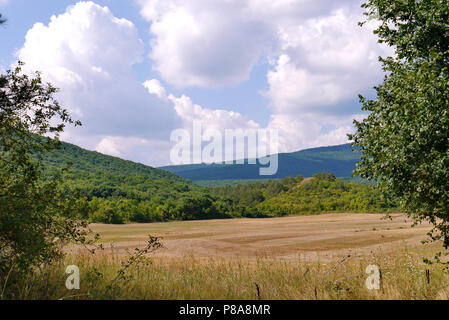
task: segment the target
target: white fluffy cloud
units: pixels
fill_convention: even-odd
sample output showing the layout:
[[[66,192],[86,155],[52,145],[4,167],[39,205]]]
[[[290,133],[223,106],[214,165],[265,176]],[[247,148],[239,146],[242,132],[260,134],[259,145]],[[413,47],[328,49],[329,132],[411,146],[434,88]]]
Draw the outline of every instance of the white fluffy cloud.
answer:
[[[278,128],[281,133],[281,150],[288,151],[322,145],[332,145],[347,142],[347,133],[353,132],[352,119],[361,117],[350,105],[358,94],[372,87],[383,76],[378,61],[378,56],[390,54],[388,47],[380,47],[370,28],[361,29],[356,22],[362,20],[361,12],[355,8],[342,8],[334,11],[330,14],[322,17],[310,19],[300,25],[281,28],[282,52],[267,75],[269,87],[267,94],[274,112],[269,127]],[[335,129],[322,130],[329,127]]]
[[[280,0],[276,1],[260,0],[211,0],[206,2],[199,0],[136,0],[141,4],[141,15],[151,23],[150,31],[154,36],[151,41],[152,47],[151,57],[155,63],[154,67],[166,81],[180,87],[198,86],[203,87],[210,87],[233,84],[246,80],[257,61],[262,58],[274,58],[283,50],[285,29],[292,30],[307,22],[314,23],[312,18],[330,14],[339,7],[348,3],[357,6],[357,1],[344,0],[340,1],[328,0]]]
[[[280,130],[283,151],[291,151],[305,147],[347,142],[346,134],[352,130],[352,118],[360,115],[346,103],[376,84],[382,78],[377,56],[389,53],[385,48],[380,47],[370,28],[360,28],[357,23],[364,19],[359,0],[332,1],[328,0],[280,0],[276,1],[254,0],[203,1],[197,0],[138,0],[141,6],[141,15],[150,22],[152,52],[150,57],[154,62],[154,67],[165,81],[179,87],[211,87],[238,83],[247,79],[255,64],[261,59],[267,59],[273,66],[267,73],[268,91],[263,93],[269,100],[273,113],[268,127]],[[192,117],[208,118],[194,108],[190,108],[187,113]],[[184,104],[192,104],[185,96],[174,101],[178,109]]]
[[[299,149],[342,144],[348,142],[347,134],[353,132],[352,123],[352,117],[336,117],[319,115],[321,116],[317,120],[317,114],[313,113],[303,114],[298,117],[293,117],[292,115],[279,113],[272,116],[271,120],[268,127],[271,129],[277,129],[279,133],[279,152],[291,152]]]
[[[118,156],[116,157],[122,156],[121,152],[119,151],[119,147],[116,141],[116,139],[108,137],[107,138],[103,138],[98,144],[96,147],[96,151],[100,152],[101,153],[113,156]]]
[[[96,145],[95,150],[101,153],[123,158],[130,159],[134,161],[148,164],[149,163],[153,165],[164,165],[168,164],[168,157],[172,144],[167,140],[157,140],[145,139],[137,137],[125,137],[117,136],[111,137],[107,136],[102,138],[100,142]]]
[[[154,94],[157,96],[161,99],[167,99],[166,91],[165,89],[161,84],[159,80],[156,79],[152,79],[147,81],[143,84],[150,94]]]
[[[204,141],[199,141],[193,136],[195,128],[199,124],[203,135],[208,136],[203,138],[210,141],[214,137],[222,136],[221,138],[225,137],[226,131],[235,129],[240,130],[257,129],[261,128],[259,124],[249,119],[245,116],[235,111],[219,110],[215,110],[204,108],[198,104],[194,104],[190,97],[183,95],[180,97],[176,97],[172,94],[167,95],[165,89],[157,79],[153,79],[143,83],[149,93],[157,96],[162,100],[171,102],[174,109],[183,123],[183,129],[190,133],[191,141],[191,148],[199,148],[204,147],[208,144]],[[233,150],[223,150],[226,159],[231,160],[236,156]],[[257,145],[252,145],[246,144],[248,155],[250,148],[252,152],[257,152]],[[194,162],[207,161],[207,159],[193,159]],[[244,158],[243,153],[240,158]],[[221,162],[224,158],[219,158]],[[192,160],[183,159],[191,162]]]
[[[99,6],[91,2],[81,2],[71,7],[63,14],[51,17],[49,24],[37,23],[27,32],[25,46],[19,50],[18,57],[25,60],[29,67],[37,67],[42,68],[47,76],[54,80],[62,80],[71,84],[82,83],[86,76],[96,75],[106,79],[115,76],[122,76],[129,72],[130,67],[142,60],[143,50],[143,43],[138,37],[136,28],[129,20],[115,18],[108,8]]]
[[[195,121],[199,121],[204,124],[205,129],[221,130],[222,131],[226,129],[251,129],[249,128],[255,129],[259,127],[259,125],[238,112],[223,110],[214,110],[203,108],[199,105],[194,104],[189,97],[182,95],[179,99],[170,94],[169,98],[173,103],[177,113],[183,120],[187,128]]]
[[[356,23],[362,19],[360,10],[339,9],[324,17],[309,19],[303,24],[281,29],[282,46],[283,52],[276,61],[275,68],[268,73],[269,95],[277,112],[290,113],[297,113],[314,111],[314,107],[327,106],[334,107],[338,102],[355,96],[362,90],[372,87],[373,80],[381,78],[381,71],[378,61],[378,56],[387,53],[386,49],[379,46],[370,29],[362,29]]]
[[[193,86],[210,87],[238,83],[248,78],[252,69],[262,54],[268,51],[273,45],[272,41],[275,37],[275,31],[262,21],[254,19],[247,15],[246,6],[243,1],[222,1],[218,0],[204,1],[197,0],[181,1],[139,0],[142,6],[141,14],[151,23],[151,33],[155,36],[151,42],[152,48],[151,58],[154,62],[154,69],[160,72],[163,79],[179,87]]]
[[[156,78],[145,82],[144,86],[150,94],[156,95],[160,100],[170,101],[179,118],[182,120],[184,128],[191,129],[193,122],[197,121],[201,123],[204,130],[209,129],[223,131],[227,129],[256,129],[260,127],[257,123],[249,119],[245,116],[237,112],[224,110],[210,109],[204,108],[198,104],[194,104],[190,97],[183,95],[180,97],[176,97],[171,94],[167,95],[166,90]]]
[[[62,105],[68,108],[72,115],[83,122],[83,128],[69,129],[64,138],[73,141],[81,141],[83,146],[93,148],[109,154],[130,157],[124,151],[124,147],[120,142],[131,139],[135,145],[142,141],[142,148],[146,148],[149,142],[167,139],[172,128],[179,126],[181,122],[169,102],[165,102],[152,95],[133,77],[132,66],[142,61],[144,49],[143,41],[139,39],[136,27],[129,20],[116,18],[107,7],[102,7],[92,2],[80,2],[70,8],[63,14],[52,17],[48,26],[38,22],[27,32],[25,44],[17,53],[19,59],[25,62],[27,70],[41,70],[45,79],[61,89],[58,97]],[[152,159],[147,159],[145,163],[153,163]]]
[[[218,129],[256,127],[258,125],[236,112],[206,109],[194,104],[189,97],[184,95],[178,98],[168,94],[158,79],[147,80],[143,85],[134,79],[131,66],[142,61],[143,45],[137,34],[136,27],[128,20],[116,18],[107,7],[102,7],[92,2],[79,2],[63,14],[51,17],[50,24],[37,23],[27,33],[24,46],[17,52],[18,58],[26,63],[27,71],[41,70],[46,80],[61,88],[58,99],[78,119],[82,120],[84,126],[80,129],[68,128],[62,137],[63,139],[106,154],[123,157],[155,165],[167,164],[171,144],[169,140],[171,130],[181,127],[191,129],[194,120],[201,121],[205,128]]]

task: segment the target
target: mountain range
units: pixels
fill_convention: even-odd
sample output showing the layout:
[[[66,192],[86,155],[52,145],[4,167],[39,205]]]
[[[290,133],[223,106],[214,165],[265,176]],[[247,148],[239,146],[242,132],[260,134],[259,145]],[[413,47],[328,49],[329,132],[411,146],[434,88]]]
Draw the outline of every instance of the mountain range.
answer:
[[[200,164],[169,166],[165,166],[159,168],[193,181],[232,180],[273,179],[302,175],[304,177],[310,177],[316,173],[327,172],[331,172],[337,177],[345,178],[350,177],[352,172],[355,168],[355,164],[360,158],[360,152],[354,152],[349,144],[308,149],[291,153],[282,153],[278,154],[278,170],[276,174],[271,176],[260,176],[259,171],[260,165],[248,164],[247,158],[244,164]]]
[[[278,155],[278,172],[272,176],[259,176],[260,165],[248,164],[247,159],[244,164],[198,164],[171,166],[156,168],[92,151],[86,150],[75,145],[63,142],[61,149],[55,150],[44,155],[43,159],[46,164],[47,168],[65,168],[69,162],[71,166],[71,171],[86,174],[102,174],[128,176],[133,175],[144,176],[148,179],[169,181],[183,184],[192,181],[206,185],[220,181],[234,181],[238,184],[243,181],[246,183],[260,180],[275,179],[301,175],[306,178],[320,172],[332,172],[336,177],[349,178],[360,156],[360,152],[353,152],[350,144],[308,149],[291,153],[282,153]]]

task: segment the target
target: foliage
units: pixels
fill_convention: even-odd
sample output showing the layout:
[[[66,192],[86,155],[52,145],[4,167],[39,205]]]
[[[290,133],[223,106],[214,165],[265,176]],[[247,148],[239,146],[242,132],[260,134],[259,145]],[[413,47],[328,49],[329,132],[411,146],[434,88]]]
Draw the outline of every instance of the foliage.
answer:
[[[377,211],[385,211],[397,204],[386,205],[372,186],[355,184],[336,179],[332,173],[321,173],[314,175],[314,179],[322,182],[304,183],[302,176],[248,183],[243,185],[227,185],[220,187],[202,188],[170,173],[141,165],[136,171],[133,164],[120,159],[98,154],[70,145],[62,150],[48,154],[44,159],[46,175],[51,177],[54,171],[62,167],[65,161],[85,164],[84,168],[80,165],[74,165],[63,173],[63,188],[65,195],[76,199],[74,206],[78,219],[86,219],[91,222],[120,224],[129,223],[157,222],[175,220],[194,220],[248,217],[266,217],[286,215],[344,211],[348,212]]]
[[[384,212],[396,209],[394,205],[386,205],[379,192],[376,192],[373,187],[356,184],[338,179],[330,180],[326,178],[314,178],[298,187],[282,193],[276,197],[268,199],[257,206],[258,210],[269,216],[273,216],[299,214],[311,214],[335,212]]]
[[[449,2],[445,0],[432,0],[420,1],[414,0],[400,1],[370,0],[364,5],[368,19],[378,19],[382,23],[375,31],[380,41],[387,44],[395,49],[395,56],[380,59],[386,73],[384,82],[375,88],[377,92],[377,100],[361,99],[363,110],[371,112],[367,118],[359,122],[355,121],[357,132],[350,137],[363,154],[355,172],[363,178],[378,182],[379,187],[386,196],[399,199],[402,205],[417,222],[428,219],[435,227],[431,235],[432,240],[443,238],[445,247],[449,247],[449,68]]]
[[[227,180],[201,180],[195,181],[195,184],[200,186],[203,187],[214,187],[229,186],[233,186],[245,184],[263,183],[272,180],[281,180],[279,179],[238,179],[234,180],[230,179],[225,179]]]
[[[68,169],[62,173],[64,195],[73,199],[77,217],[92,222],[121,224],[133,222],[137,223],[176,220],[193,220],[241,217],[263,217],[290,214],[307,214],[307,208],[313,208],[311,213],[343,211],[359,212],[364,208],[381,211],[389,207],[371,199],[378,198],[378,193],[370,194],[374,188],[367,186],[351,186],[350,189],[358,188],[367,191],[360,193],[356,198],[343,197],[337,192],[328,195],[335,198],[339,196],[340,206],[322,205],[327,202],[319,199],[329,192],[321,185],[313,195],[306,195],[311,199],[289,197],[285,198],[282,194],[293,193],[303,181],[302,176],[268,180],[253,180],[245,181],[246,185],[237,185],[242,181],[233,181],[230,185],[217,188],[204,188],[169,172],[83,149],[67,143],[61,143],[62,148],[42,154],[35,154],[35,158],[40,159],[45,166],[45,178],[49,180],[69,164]],[[309,157],[316,152],[321,157],[337,157],[347,158],[347,147],[319,148],[308,151]],[[337,179],[330,173],[319,173],[314,175],[314,179],[333,181]],[[276,209],[277,203],[283,207]],[[312,206],[304,204],[314,202]],[[353,202],[352,206],[346,201]]]
[[[167,171],[157,169],[138,163],[106,155],[93,151],[89,151],[68,143],[60,143],[62,147],[43,154],[38,154],[34,156],[41,158],[47,169],[46,175],[49,175],[55,172],[59,172],[61,168],[66,168],[68,163],[71,169],[74,173],[93,174],[104,174],[144,176],[153,180],[163,180],[180,183],[188,183],[189,181]]]
[[[18,276],[33,267],[56,260],[62,255],[61,246],[68,241],[86,241],[86,222],[74,221],[72,213],[73,203],[58,190],[59,180],[55,177],[43,182],[39,162],[33,160],[31,153],[39,152],[43,153],[58,146],[58,134],[63,131],[66,124],[81,124],[72,120],[65,109],[63,109],[53,97],[57,90],[49,84],[44,85],[38,72],[34,78],[21,73],[22,62],[13,70],[0,75],[0,276],[3,286],[16,280]],[[55,135],[55,139],[38,137],[47,134]]]
[[[225,198],[230,202],[233,215],[252,217],[269,217],[300,214],[309,214],[331,212],[385,212],[391,210],[396,210],[397,205],[393,203],[386,203],[379,192],[375,190],[373,186],[357,184],[350,182],[345,182],[341,179],[337,179],[331,174],[323,173],[305,181],[300,175],[296,178],[285,178],[280,181],[272,181],[250,185],[243,185],[232,187],[228,186],[211,189],[213,194]]]
[[[320,173],[313,175],[313,179],[314,178],[318,180],[328,181],[331,182],[336,180],[336,177],[331,173]]]

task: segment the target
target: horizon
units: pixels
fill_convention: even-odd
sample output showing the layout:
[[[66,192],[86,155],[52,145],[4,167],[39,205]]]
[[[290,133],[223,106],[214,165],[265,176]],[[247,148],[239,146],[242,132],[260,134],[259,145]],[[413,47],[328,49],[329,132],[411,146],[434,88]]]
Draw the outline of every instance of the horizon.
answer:
[[[104,155],[114,157],[122,160],[129,161],[139,164],[155,168],[156,169],[163,169],[169,167],[191,166],[192,165],[205,165],[203,164],[212,165],[217,163],[212,163],[210,164],[202,162],[203,163],[195,163],[187,164],[173,165],[173,164],[158,166],[153,166],[139,162],[138,162],[118,156],[109,155],[105,153],[100,152],[96,150],[88,149],[66,141],[61,140],[62,143],[71,144],[73,145],[92,152],[97,152]],[[349,141],[348,143],[333,145],[321,146],[302,149],[290,152],[280,152],[276,155],[290,154],[295,153],[312,150],[323,148],[328,148],[339,147],[343,146],[350,145]],[[271,154],[267,155],[270,156],[275,155],[275,154]],[[248,160],[248,158],[244,158],[243,160]],[[224,163],[218,163],[218,165],[222,164],[226,164]],[[243,159],[237,159],[239,160],[234,160],[236,161],[241,160]],[[270,178],[265,178],[268,179]]]

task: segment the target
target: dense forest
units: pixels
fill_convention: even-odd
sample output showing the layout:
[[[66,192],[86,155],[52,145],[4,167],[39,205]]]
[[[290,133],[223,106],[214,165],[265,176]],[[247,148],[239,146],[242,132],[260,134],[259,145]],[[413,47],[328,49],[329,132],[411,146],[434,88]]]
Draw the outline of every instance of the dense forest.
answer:
[[[42,161],[47,171],[47,175],[59,171],[59,169],[69,168],[73,171],[79,171],[96,174],[101,173],[124,175],[143,175],[153,180],[158,180],[162,179],[174,182],[188,182],[188,180],[164,170],[156,169],[152,167],[115,157],[103,154],[93,151],[89,151],[72,144],[61,142],[60,148],[44,153],[37,154],[34,156]]]
[[[63,143],[62,148],[46,154],[42,159],[45,175],[49,177],[59,173],[63,167],[62,176],[64,193],[74,198],[74,205],[80,218],[87,219],[92,222],[107,223],[152,222],[175,220],[184,220],[247,217],[269,217],[299,214],[314,214],[328,212],[377,212],[389,210],[392,206],[386,206],[379,194],[372,186],[345,181],[337,178],[332,174],[317,174],[310,178],[305,179],[301,176],[243,184],[228,185],[216,187],[202,187],[172,173],[95,152],[85,150],[70,144]]]
[[[396,205],[392,204],[386,205],[385,201],[374,187],[366,184],[359,184],[338,179],[331,173],[319,173],[310,178],[305,179],[301,176],[294,178],[292,177],[260,183],[244,185],[218,187],[210,189],[213,194],[225,198],[232,199],[234,205],[245,208],[250,216],[269,217],[299,214],[313,214],[331,212],[383,212],[394,209]]]

